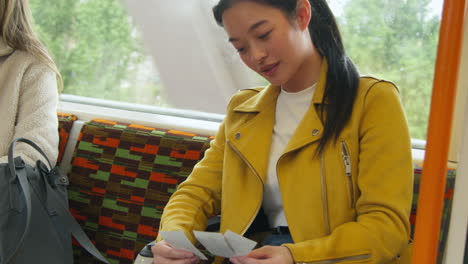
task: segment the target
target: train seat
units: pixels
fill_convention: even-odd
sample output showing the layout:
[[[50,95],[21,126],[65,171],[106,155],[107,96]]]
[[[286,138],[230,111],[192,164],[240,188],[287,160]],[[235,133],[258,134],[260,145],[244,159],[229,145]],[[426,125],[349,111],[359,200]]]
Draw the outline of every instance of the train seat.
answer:
[[[73,156],[66,160],[71,164],[62,164],[67,170],[70,179],[69,194],[70,211],[82,226],[90,238],[95,242],[98,249],[113,263],[132,263],[138,252],[156,237],[162,211],[170,196],[176,188],[190,173],[193,167],[202,157],[213,137],[186,132],[163,129],[99,119],[88,121],[77,121],[76,116],[59,113],[60,149],[60,161],[64,151],[73,152]],[[447,237],[456,171],[453,167],[447,170],[447,180],[439,245],[439,254],[437,263],[441,263]],[[416,214],[419,185],[423,168],[421,162],[416,160],[414,172],[414,192],[411,216],[411,231],[413,235]],[[93,263],[93,259],[76,244],[74,250],[75,263]],[[69,135],[73,126],[75,130],[78,125],[79,135],[70,139]],[[67,145],[67,141],[76,140],[77,141]],[[65,150],[65,146],[73,150]]]
[[[203,157],[204,151],[208,148],[211,137],[171,130],[167,130],[104,120],[92,120],[83,125],[73,156],[71,169],[68,174],[70,179],[69,196],[70,210],[100,251],[113,263],[131,263],[143,246],[155,239],[162,211],[170,196],[176,188],[190,173],[194,165]],[[75,263],[92,263],[90,256],[79,247],[74,247]]]
[[[446,180],[446,184],[444,198],[442,220],[440,228],[437,263],[439,264],[442,263],[443,256],[445,249],[449,228],[451,212],[453,196],[455,184],[456,170],[454,166],[450,166],[447,170]],[[416,163],[414,167],[414,178],[413,197],[411,213],[410,219],[411,227],[411,237],[413,238],[414,233],[415,229],[417,206],[419,195],[419,188],[423,167],[422,163]]]

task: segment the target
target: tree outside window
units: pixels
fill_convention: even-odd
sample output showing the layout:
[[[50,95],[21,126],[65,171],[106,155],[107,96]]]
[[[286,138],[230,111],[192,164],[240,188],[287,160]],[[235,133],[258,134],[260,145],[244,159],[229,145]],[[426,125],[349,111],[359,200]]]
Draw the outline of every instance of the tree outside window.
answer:
[[[119,0],[56,0],[52,1],[30,0],[39,36],[50,50],[63,76],[64,82],[64,93],[84,96],[160,106],[168,106],[161,96],[163,89],[156,70],[150,57],[145,54],[142,39]],[[392,81],[398,86],[409,123],[412,138],[425,139],[426,133],[440,20],[441,0],[330,0],[329,3],[337,17],[348,54],[357,65],[363,75],[373,75]],[[266,84],[265,80],[260,78],[251,85]]]
[[[98,98],[162,106],[168,105],[161,97],[161,84],[150,56],[146,56],[142,43],[141,37],[119,0],[56,0],[52,1],[36,0],[30,0],[31,7],[39,37],[46,44],[61,72],[64,82],[64,89],[62,93]]]

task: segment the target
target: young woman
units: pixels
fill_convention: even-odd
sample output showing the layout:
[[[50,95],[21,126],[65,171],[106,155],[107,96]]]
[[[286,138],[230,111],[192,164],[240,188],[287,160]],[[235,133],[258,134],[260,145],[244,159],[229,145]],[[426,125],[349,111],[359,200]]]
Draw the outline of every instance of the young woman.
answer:
[[[57,79],[61,81],[60,75],[54,63],[41,43],[35,35],[32,29],[32,21],[27,0],[0,0],[0,16],[1,26],[0,31],[1,35],[0,42],[0,111],[2,118],[0,129],[0,163],[7,162],[8,147],[13,139],[19,137],[27,138],[33,141],[43,149],[50,160],[54,165],[58,154],[58,129],[56,108],[58,100]],[[42,156],[31,148],[18,144],[15,153],[21,155],[26,162],[33,164]]]
[[[227,110],[227,115],[204,158],[172,197],[164,211],[160,230],[183,230],[193,240],[192,230],[204,230],[209,216],[221,213],[220,233],[229,230],[244,235],[267,228],[268,236],[259,241],[263,246],[252,251],[249,255],[230,259],[234,264],[274,263],[409,263],[408,256],[400,256],[407,252],[410,231],[409,218],[412,194],[412,167],[410,137],[397,89],[392,83],[368,77],[360,77],[351,60],[346,56],[336,22],[325,0],[222,0],[213,8],[216,21],[224,28],[230,41],[245,64],[272,83],[268,87],[242,90],[233,96]],[[198,260],[193,254],[173,248],[166,242],[160,241],[153,247],[154,263],[194,263]],[[267,219],[262,226],[257,224],[262,214]]]

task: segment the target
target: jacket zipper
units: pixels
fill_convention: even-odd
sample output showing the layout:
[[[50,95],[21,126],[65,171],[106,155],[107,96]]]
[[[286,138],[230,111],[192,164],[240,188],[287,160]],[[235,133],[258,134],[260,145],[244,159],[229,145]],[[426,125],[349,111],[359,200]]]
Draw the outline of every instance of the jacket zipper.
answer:
[[[349,261],[362,260],[369,259],[371,256],[371,254],[361,254],[363,255],[358,255],[354,256],[337,258],[333,259],[317,261],[309,262],[296,263],[299,264],[329,264],[340,263],[344,261]]]
[[[259,181],[260,181],[262,188],[262,194],[264,191],[264,185],[260,177],[257,172],[253,167],[237,148],[232,144],[231,144],[230,140],[227,140],[228,145],[229,145],[234,152],[244,161],[256,176]],[[252,223],[255,219],[259,211],[260,211],[261,203],[258,204],[255,214],[251,218],[248,224],[242,231],[240,235],[244,235]]]
[[[324,220],[325,227],[327,235],[331,233],[329,221],[328,202],[326,176],[324,164],[324,156],[322,152],[321,157],[321,176],[323,212]],[[312,262],[306,262],[309,264],[332,264],[344,261],[364,260],[369,258],[372,256],[369,254],[364,254],[362,255],[353,256]],[[262,189],[262,193],[264,187],[263,183],[260,177],[256,171],[253,167],[235,146],[231,144],[230,140],[227,140],[228,145],[232,148],[235,153],[244,161],[256,176],[261,183]],[[260,209],[260,205],[259,204],[254,215],[241,233],[242,236],[250,226],[254,220]],[[345,150],[348,155],[348,161],[349,159],[349,153],[343,140],[343,150]],[[349,163],[349,169],[351,169],[350,162]],[[351,176],[351,170],[348,175]]]
[[[324,154],[322,153],[320,158],[321,158],[320,166],[321,168],[321,181],[322,197],[323,219],[326,232],[327,236],[331,233],[329,220],[328,201],[327,186],[325,169],[324,162]]]
[[[350,196],[350,207],[354,209],[354,202],[355,204],[354,197],[354,190],[352,174],[351,159],[349,151],[345,141],[341,141],[342,149],[342,155],[345,169],[345,173],[346,177],[348,180],[348,184]]]
[[[324,154],[322,152],[321,157],[321,174],[322,196],[322,202],[324,222],[325,227],[327,235],[331,233],[329,220],[328,201],[326,174],[324,158]],[[332,264],[341,262],[345,261],[364,260],[370,258],[372,254],[363,254],[354,256],[337,258],[333,259],[318,261],[299,263],[296,264]],[[349,152],[344,141],[342,143],[344,153],[346,153],[349,166],[350,167],[346,168],[346,161],[345,164],[346,171],[347,173],[349,168],[349,180],[351,177],[351,166]]]

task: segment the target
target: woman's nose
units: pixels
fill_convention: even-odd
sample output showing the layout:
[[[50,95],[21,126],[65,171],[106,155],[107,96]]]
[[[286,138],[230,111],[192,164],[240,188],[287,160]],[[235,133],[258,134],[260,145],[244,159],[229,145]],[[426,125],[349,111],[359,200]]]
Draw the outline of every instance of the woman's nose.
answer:
[[[262,63],[265,59],[267,55],[267,50],[262,47],[258,45],[252,45],[251,50],[251,58],[253,62],[257,64]]]

